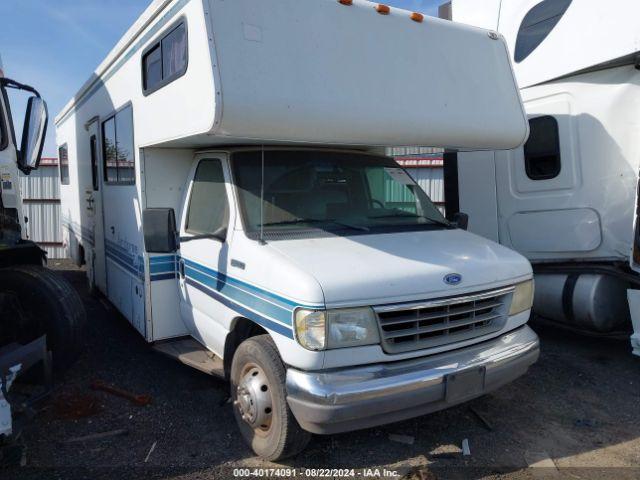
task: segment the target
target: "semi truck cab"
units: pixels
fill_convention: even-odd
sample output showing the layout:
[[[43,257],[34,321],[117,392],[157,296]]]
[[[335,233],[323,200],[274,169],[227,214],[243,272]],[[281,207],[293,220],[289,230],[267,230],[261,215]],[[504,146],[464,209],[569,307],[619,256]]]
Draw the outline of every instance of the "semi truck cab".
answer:
[[[52,369],[60,372],[74,361],[82,347],[81,335],[86,315],[78,295],[68,282],[45,267],[46,253],[37,245],[26,238],[24,227],[28,219],[23,215],[19,173],[28,174],[38,168],[44,144],[48,119],[46,103],[33,87],[6,77],[0,58],[0,437],[12,435],[13,431],[11,411],[12,400],[7,392],[15,379],[36,365],[43,368],[44,391],[38,391],[24,403],[28,406],[43,398],[51,387]],[[17,144],[7,89],[15,89],[31,93],[27,104],[21,141]]]

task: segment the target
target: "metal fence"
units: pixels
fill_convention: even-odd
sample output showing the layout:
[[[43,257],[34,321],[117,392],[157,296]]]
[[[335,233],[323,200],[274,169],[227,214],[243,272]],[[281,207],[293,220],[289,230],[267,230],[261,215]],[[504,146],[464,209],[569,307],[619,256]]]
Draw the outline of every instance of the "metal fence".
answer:
[[[386,154],[394,158],[400,165],[404,167],[413,178],[429,196],[444,214],[444,180],[443,157],[443,149],[428,147],[395,147],[387,149]]]
[[[21,175],[20,186],[23,200],[24,214],[28,220],[26,227],[27,236],[47,252],[49,258],[63,258],[65,254],[62,241],[62,237],[60,213],[60,199],[58,166],[57,159],[49,158],[43,158],[39,169],[31,172],[29,176]]]

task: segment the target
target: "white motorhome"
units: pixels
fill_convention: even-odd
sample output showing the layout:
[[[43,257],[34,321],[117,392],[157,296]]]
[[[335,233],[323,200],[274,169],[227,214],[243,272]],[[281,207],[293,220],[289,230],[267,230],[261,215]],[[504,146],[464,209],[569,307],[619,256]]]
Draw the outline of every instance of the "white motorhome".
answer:
[[[399,143],[474,148],[514,148],[525,142],[528,126],[504,43],[497,34],[363,1],[237,0],[155,0],[56,119],[61,168],[62,204],[69,254],[87,265],[89,279],[155,348],[203,371],[230,379],[234,412],[245,440],[263,457],[276,460],[302,450],[311,433],[344,432],[414,417],[482,395],[524,374],[538,356],[538,336],[527,326],[533,293],[531,266],[522,255],[449,224],[406,172],[376,149]]]
[[[564,0],[455,0],[442,10],[455,21],[499,31],[506,38],[530,123],[531,134],[525,146],[509,152],[475,152],[456,155],[459,195],[452,194],[450,199],[459,199],[459,209],[470,215],[470,230],[521,252],[533,263],[536,274],[535,311],[544,317],[580,330],[604,333],[618,332],[631,328],[627,293],[635,323],[640,321],[640,303],[637,298],[640,279],[636,274],[640,267],[640,231],[637,227],[637,191],[640,160],[640,108],[640,33],[634,20],[640,15],[640,2],[623,0],[614,3]],[[640,322],[632,341],[636,353],[640,355]]]

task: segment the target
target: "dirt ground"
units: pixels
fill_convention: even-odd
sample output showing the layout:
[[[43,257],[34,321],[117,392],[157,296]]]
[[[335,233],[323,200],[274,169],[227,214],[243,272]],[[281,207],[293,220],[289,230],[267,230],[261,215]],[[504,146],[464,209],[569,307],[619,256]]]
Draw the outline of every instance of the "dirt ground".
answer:
[[[85,303],[90,324],[85,354],[57,385],[51,397],[40,405],[36,416],[28,423],[18,441],[26,446],[22,466],[0,471],[0,478],[175,478],[186,479],[247,477],[266,473],[275,478],[338,478],[343,476],[429,479],[466,478],[640,478],[640,358],[631,356],[629,341],[586,338],[535,326],[541,338],[542,356],[526,376],[494,393],[461,406],[405,422],[348,434],[314,437],[304,454],[281,464],[263,463],[246,447],[237,431],[230,404],[226,403],[228,387],[224,382],[207,376],[155,352],[106,301],[88,294],[83,273],[66,263],[52,262],[77,288]],[[152,403],[142,408],[122,398],[89,388],[97,380],[152,397]],[[461,445],[467,438],[471,455],[462,455]],[[97,438],[85,437],[97,434],[107,434]],[[285,470],[260,471],[277,467]]]

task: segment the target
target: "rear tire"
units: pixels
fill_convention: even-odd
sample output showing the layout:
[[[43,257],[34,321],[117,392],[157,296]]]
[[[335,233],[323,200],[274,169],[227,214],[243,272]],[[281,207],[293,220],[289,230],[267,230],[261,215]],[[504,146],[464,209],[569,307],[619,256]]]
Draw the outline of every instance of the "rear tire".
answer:
[[[21,265],[0,269],[0,329],[0,346],[14,342],[25,344],[45,334],[47,335],[47,347],[52,353],[54,370],[59,373],[65,370],[75,361],[82,350],[86,315],[82,302],[77,293],[65,279],[45,267],[34,265]]]
[[[269,335],[260,335],[246,340],[238,347],[233,358],[231,369],[231,391],[234,413],[243,437],[257,455],[269,461],[275,461],[296,455],[304,449],[312,436],[302,429],[293,415],[287,404],[285,386],[286,372],[276,346]]]

